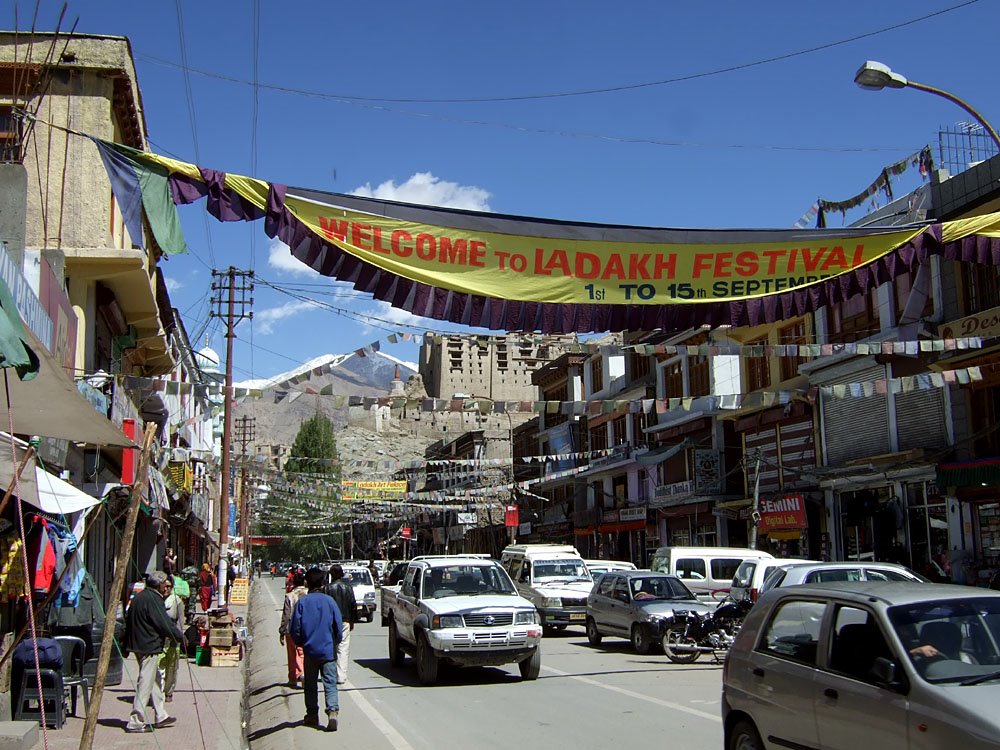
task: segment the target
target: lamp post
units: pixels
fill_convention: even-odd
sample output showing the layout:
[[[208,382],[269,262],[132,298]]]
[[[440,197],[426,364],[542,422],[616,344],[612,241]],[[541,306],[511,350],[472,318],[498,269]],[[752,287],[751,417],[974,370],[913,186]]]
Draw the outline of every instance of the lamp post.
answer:
[[[904,76],[893,71],[887,65],[874,61],[866,61],[858,70],[854,80],[857,85],[863,89],[876,91],[887,87],[899,89],[908,87],[940,96],[965,109],[987,132],[1000,150],[1000,137],[991,124],[970,105],[962,99],[951,93],[935,87],[909,80]]]

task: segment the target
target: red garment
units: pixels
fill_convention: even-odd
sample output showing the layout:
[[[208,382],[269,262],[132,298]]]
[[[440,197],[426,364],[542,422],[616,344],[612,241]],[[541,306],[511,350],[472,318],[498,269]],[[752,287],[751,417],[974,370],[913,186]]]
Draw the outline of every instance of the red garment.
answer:
[[[294,682],[302,678],[304,673],[304,653],[302,647],[296,645],[290,634],[286,634],[285,639],[288,673],[288,682]]]
[[[211,586],[202,586],[199,590],[200,604],[204,612],[210,609],[213,595],[213,590]]]
[[[49,537],[47,525],[44,519],[38,519],[41,523],[32,534],[28,541],[28,550],[29,564],[33,563],[29,572],[32,591],[44,594],[48,593],[54,581],[56,566],[56,558],[55,551]]]

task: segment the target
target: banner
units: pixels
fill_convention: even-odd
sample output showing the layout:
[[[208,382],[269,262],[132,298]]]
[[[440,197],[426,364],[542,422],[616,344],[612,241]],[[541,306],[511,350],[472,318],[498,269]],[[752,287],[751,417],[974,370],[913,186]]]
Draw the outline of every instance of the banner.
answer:
[[[397,481],[342,481],[341,486],[341,499],[354,501],[361,500],[402,500],[407,490],[407,483],[404,479]]]
[[[95,141],[100,151],[123,153],[134,167],[167,175],[174,203],[189,203],[207,197],[209,210],[222,221],[264,220],[266,234],[286,242],[294,256],[323,275],[350,280],[357,288],[417,314],[476,325],[489,320],[492,328],[545,331],[677,327],[682,321],[672,306],[747,301],[770,295],[798,294],[779,305],[727,310],[721,305],[706,305],[684,318],[686,324],[715,321],[735,324],[740,320],[779,319],[867,290],[923,261],[931,253],[972,260],[988,255],[987,249],[948,245],[972,234],[1000,238],[1000,216],[977,217],[978,227],[967,219],[928,226],[823,230],[691,230],[569,222],[411,205],[289,187],[212,169],[102,141]],[[117,185],[115,196],[130,211],[143,195]],[[899,249],[895,260],[867,273],[860,271]],[[469,295],[465,300],[434,293],[434,289]],[[807,287],[822,285],[822,294],[801,296]],[[159,221],[159,214],[145,210],[149,222]],[[533,309],[538,303],[567,309]]]

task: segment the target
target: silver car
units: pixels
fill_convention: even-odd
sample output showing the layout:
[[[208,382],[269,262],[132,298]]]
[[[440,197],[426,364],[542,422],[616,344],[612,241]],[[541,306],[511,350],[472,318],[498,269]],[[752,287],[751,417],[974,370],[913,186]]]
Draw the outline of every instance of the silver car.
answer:
[[[660,643],[664,627],[673,621],[674,609],[704,612],[712,611],[716,606],[701,602],[679,578],[646,570],[614,571],[601,575],[588,596],[586,610],[586,632],[590,645],[599,645],[604,636],[615,636],[629,639],[634,650],[640,654],[648,654],[653,644]]]
[[[774,568],[768,572],[760,588],[760,595],[774,588],[801,584],[824,583],[843,581],[892,581],[903,582],[908,581],[927,582],[927,579],[915,573],[904,566],[892,563],[859,561],[823,562],[800,561],[796,563]]]
[[[1000,748],[1000,630],[1000,592],[954,585],[857,581],[778,588],[762,596],[747,617],[728,655],[723,673],[722,710],[726,748],[744,750],[767,748],[894,749],[899,748]]]

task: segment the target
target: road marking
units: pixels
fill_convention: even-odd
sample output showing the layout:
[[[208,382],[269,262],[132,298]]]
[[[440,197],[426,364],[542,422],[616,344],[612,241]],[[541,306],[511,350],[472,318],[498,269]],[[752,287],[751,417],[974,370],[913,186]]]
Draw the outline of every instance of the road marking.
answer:
[[[272,601],[275,607],[278,607],[278,602],[271,590],[269,586],[263,586],[264,589]]]
[[[407,741],[361,693],[353,690],[348,694],[352,701],[356,703],[361,710],[373,724],[377,730],[381,732],[395,750],[415,750]],[[350,688],[352,683],[347,682],[345,687]]]
[[[585,677],[576,675],[543,665],[542,669],[560,676],[569,677],[587,684],[622,694],[637,699],[652,703],[663,707],[690,714],[717,723],[722,723],[719,715],[706,712],[678,703],[657,698],[623,688],[607,684]]]

